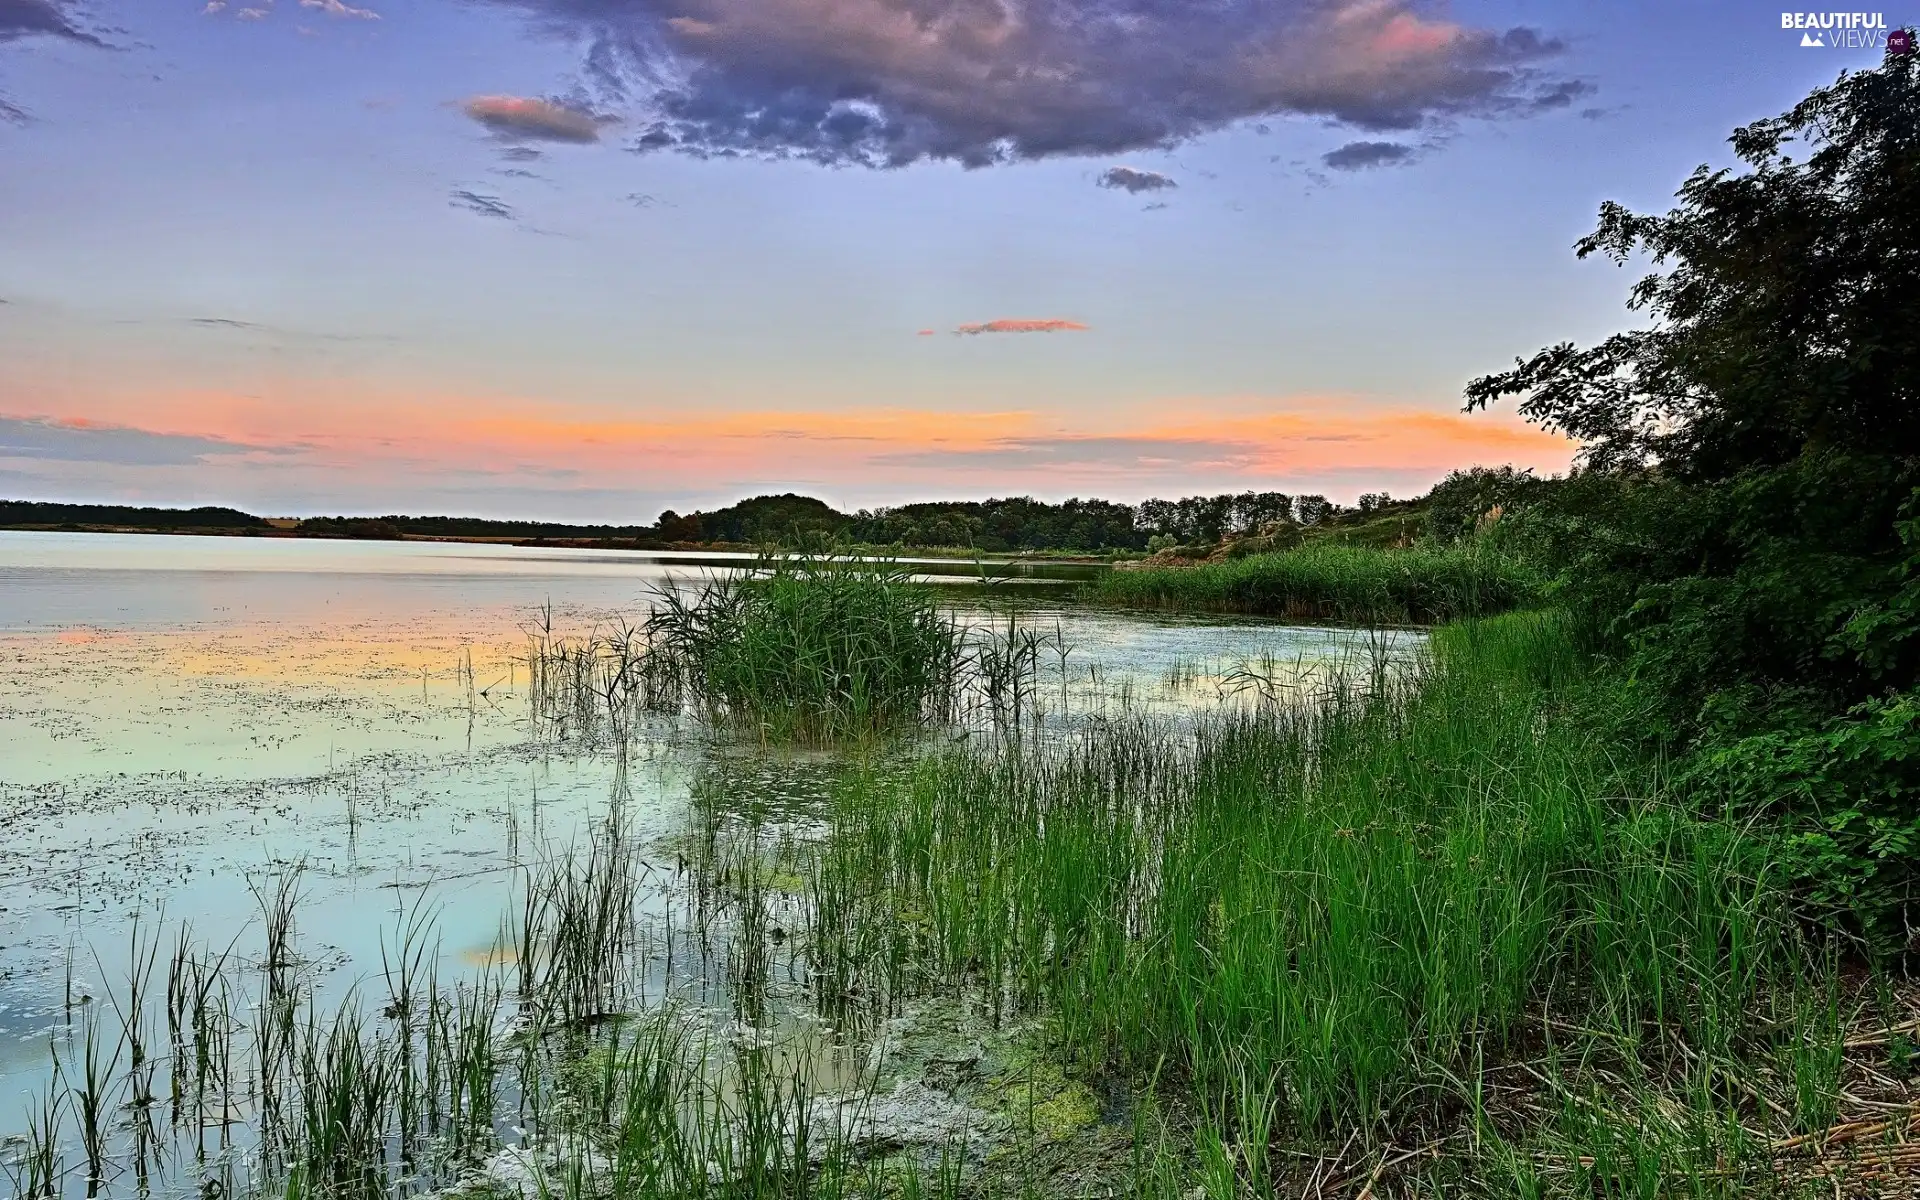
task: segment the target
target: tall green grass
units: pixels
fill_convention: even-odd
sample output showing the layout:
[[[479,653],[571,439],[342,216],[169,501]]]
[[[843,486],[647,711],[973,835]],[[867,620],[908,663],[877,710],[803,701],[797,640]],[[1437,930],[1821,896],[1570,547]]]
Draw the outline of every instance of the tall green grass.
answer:
[[[701,705],[715,714],[777,736],[842,736],[913,722],[948,703],[962,655],[962,629],[940,610],[933,592],[912,582],[906,569],[892,565],[812,555],[770,557],[751,575],[730,575],[708,581],[690,593],[666,589],[647,627],[654,647]]]
[[[1181,567],[1154,566],[1116,569],[1099,578],[1089,594],[1102,601],[1135,607],[1258,614],[1298,620],[1336,620],[1380,623],[1429,624],[1492,615],[1537,603],[1544,583],[1534,570],[1514,557],[1478,545],[1385,549],[1320,542],[1291,550]]]
[[[1241,1133],[1264,1123],[1304,1136],[1439,1137],[1517,1062],[1557,1079],[1553,1046],[1568,1045],[1573,1078],[1597,1062],[1669,1083],[1705,1073],[1710,1112],[1742,1113],[1766,1071],[1804,1035],[1795,981],[1822,977],[1785,919],[1757,844],[1736,828],[1669,805],[1650,766],[1613,757],[1576,711],[1608,697],[1582,670],[1556,617],[1528,613],[1438,630],[1426,666],[1397,688],[1338,690],[1323,706],[1214,718],[1191,737],[1143,723],[1097,730],[1074,745],[937,756],[904,777],[859,776],[841,792],[835,836],[816,876],[815,935],[823,988],[891,985],[974,992],[1009,1012],[1044,1012],[1059,1024],[1062,1049],[1090,1071],[1173,1080]],[[1834,1087],[1832,1070],[1813,1062],[1820,1089]]]

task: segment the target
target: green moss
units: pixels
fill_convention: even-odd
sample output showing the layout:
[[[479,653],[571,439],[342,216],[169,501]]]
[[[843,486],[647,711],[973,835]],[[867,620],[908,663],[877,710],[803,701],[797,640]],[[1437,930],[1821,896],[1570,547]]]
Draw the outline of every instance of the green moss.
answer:
[[[1067,1076],[1062,1065],[1030,1044],[1010,1048],[1003,1062],[1003,1070],[989,1081],[988,1094],[982,1099],[986,1106],[1011,1118],[1017,1129],[1028,1130],[1036,1137],[1057,1142],[1100,1122],[1100,1101],[1088,1086]]]
[[[808,893],[811,882],[805,877],[793,871],[774,869],[767,869],[762,876],[762,883],[768,890],[787,895],[804,895]]]

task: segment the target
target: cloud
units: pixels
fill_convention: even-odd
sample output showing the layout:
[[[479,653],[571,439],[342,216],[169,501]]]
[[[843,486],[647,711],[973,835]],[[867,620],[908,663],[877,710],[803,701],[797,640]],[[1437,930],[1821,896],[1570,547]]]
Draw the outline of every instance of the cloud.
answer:
[[[1575,100],[1591,95],[1597,91],[1594,85],[1586,81],[1569,79],[1561,81],[1538,93],[1529,100],[1530,106],[1536,111],[1547,111],[1571,107]]]
[[[1177,182],[1167,175],[1158,172],[1121,165],[1108,168],[1097,179],[1098,186],[1113,189],[1120,189],[1134,194],[1178,188]]]
[[[611,99],[631,103],[648,123],[634,150],[673,149],[696,156],[789,158],[890,168],[932,158],[976,167],[1016,160],[1120,153],[1175,144],[1247,120],[1276,116],[1330,119],[1368,130],[1408,129],[1467,116],[1525,115],[1544,87],[1543,66],[1563,45],[1528,27],[1492,30],[1425,15],[1421,0],[1227,0],[1209,5],[1156,0],[489,0],[528,16],[536,30],[584,44],[584,76]]]
[[[591,114],[543,99],[505,95],[484,95],[470,98],[461,105],[466,115],[500,136],[575,143],[598,142],[601,120]]]
[[[1351,171],[1383,166],[1405,164],[1415,155],[1414,147],[1398,143],[1379,141],[1355,141],[1346,144],[1322,156],[1321,162],[1331,169]]]
[[[1133,469],[1161,470],[1178,467],[1210,467],[1242,469],[1258,461],[1262,448],[1255,442],[1198,437],[1174,438],[1147,436],[1059,436],[1003,438],[984,448],[914,450],[877,455],[873,460],[877,465],[1019,470],[1052,467],[1095,467],[1124,470]]]
[[[241,454],[260,448],[205,436],[157,433],[130,427],[93,424],[79,419],[59,421],[46,418],[0,417],[0,457],[147,466],[189,465],[201,462],[206,456]]]
[[[918,330],[916,336],[926,337],[935,335],[936,331],[931,328],[923,328]]]
[[[0,45],[35,37],[48,37],[103,48],[108,45],[101,38],[80,26],[67,12],[72,6],[64,0],[0,0]],[[0,123],[23,124],[29,120],[27,112],[0,94]]]
[[[515,220],[516,214],[512,208],[497,197],[486,195],[463,189],[456,189],[450,195],[450,204],[486,217],[507,220]]]
[[[99,47],[106,46],[100,38],[80,27],[66,12],[71,6],[61,0],[0,0],[0,44],[34,36],[44,36],[79,42]]]
[[[330,16],[368,20],[380,20],[380,14],[369,9],[350,6],[340,0],[300,0],[300,7],[320,10]]]
[[[954,332],[963,335],[995,334],[1000,333],[1042,333],[1087,331],[1089,326],[1075,321],[1055,318],[1041,319],[1017,319],[1003,318],[980,323],[960,325]]]
[[[1199,416],[1095,432],[979,428],[974,435],[935,439],[933,443],[882,445],[866,461],[876,468],[905,468],[920,472],[981,472],[1004,479],[1027,471],[1046,479],[1142,480],[1153,478],[1217,479],[1354,478],[1368,491],[1385,479],[1415,478],[1430,483],[1453,468],[1476,463],[1511,462],[1553,470],[1565,470],[1575,444],[1525,424],[1481,422],[1458,412],[1356,408],[1349,403],[1275,401],[1280,410],[1253,416],[1205,415],[1210,402],[1196,398],[1167,407]]]

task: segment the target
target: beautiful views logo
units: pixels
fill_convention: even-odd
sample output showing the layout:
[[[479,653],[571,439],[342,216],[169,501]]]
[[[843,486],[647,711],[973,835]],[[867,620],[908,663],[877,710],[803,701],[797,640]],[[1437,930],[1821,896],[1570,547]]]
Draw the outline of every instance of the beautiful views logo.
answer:
[[[1890,29],[1883,14],[1855,12],[1782,12],[1781,27],[1786,30],[1802,31],[1800,46],[1814,48],[1880,49],[1886,46]]]

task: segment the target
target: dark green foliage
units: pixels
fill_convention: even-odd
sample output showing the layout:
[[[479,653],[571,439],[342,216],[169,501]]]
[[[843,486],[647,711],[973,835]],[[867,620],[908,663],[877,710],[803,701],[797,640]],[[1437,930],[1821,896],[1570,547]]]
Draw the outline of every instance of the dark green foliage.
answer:
[[[333,536],[355,538],[396,539],[404,536],[454,538],[531,539],[599,539],[618,538],[629,539],[646,532],[642,526],[574,525],[546,522],[465,517],[386,515],[381,517],[320,516],[302,519],[296,528],[302,536]]]
[[[1030,550],[1079,550],[1136,549],[1145,545],[1146,534],[1136,531],[1131,508],[1106,501],[1070,499],[1057,505],[1025,497],[979,501],[927,502],[845,514],[812,497],[784,494],[750,498],[713,512],[663,513],[653,532],[660,540],[690,542],[716,541],[801,547],[817,542],[918,548],[971,549],[994,553]]]
[[[853,540],[867,544],[957,548],[964,547],[995,553],[1020,550],[1077,550],[1136,549],[1144,547],[1147,534],[1137,528],[1132,508],[1100,499],[1071,499],[1055,505],[1023,496],[982,501],[917,503],[856,514],[849,529]]]
[[[1323,496],[1293,497],[1281,492],[1250,492],[1189,497],[1176,501],[1157,499],[1144,500],[1134,511],[1135,524],[1146,534],[1171,538],[1179,542],[1213,544],[1230,534],[1250,535],[1272,524],[1312,524],[1323,518],[1330,506]]]
[[[1531,497],[1511,534],[1555,569],[1590,646],[1617,658],[1640,692],[1645,734],[1676,751],[1707,804],[1731,800],[1770,819],[1814,913],[1835,918],[1883,952],[1902,949],[1919,872],[1911,842],[1920,817],[1920,763],[1910,748],[1920,658],[1920,358],[1920,250],[1910,235],[1920,224],[1920,62],[1908,55],[1817,90],[1789,113],[1739,129],[1731,140],[1745,170],[1696,171],[1667,215],[1640,216],[1610,202],[1578,253],[1650,257],[1657,269],[1637,284],[1628,303],[1650,320],[1587,350],[1561,344],[1467,387],[1469,409],[1517,394],[1523,416],[1583,439],[1587,471]],[[1457,532],[1465,519],[1450,490],[1476,504],[1514,481],[1481,476],[1436,488],[1431,520]]]
[[[663,541],[796,545],[812,537],[844,539],[850,518],[820,500],[791,493],[748,498],[713,512],[697,512],[682,516],[669,509],[662,513],[653,533]]]
[[[1812,450],[1901,457],[1920,454],[1920,252],[1910,234],[1920,226],[1920,58],[1905,55],[1816,91],[1789,113],[1738,129],[1730,141],[1748,171],[1698,169],[1679,190],[1680,205],[1663,216],[1640,215],[1610,202],[1601,208],[1599,227],[1576,248],[1582,257],[1599,251],[1620,264],[1640,254],[1671,270],[1646,276],[1634,288],[1628,305],[1650,317],[1649,327],[1616,335],[1588,350],[1556,345],[1504,374],[1477,379],[1466,389],[1470,409],[1507,395],[1522,394],[1521,415],[1580,438],[1595,468],[1655,464],[1677,477],[1723,481],[1755,468],[1783,466]]]
[[[1424,497],[1425,534],[1437,542],[1450,543],[1496,527],[1499,519],[1516,514],[1547,496],[1559,481],[1538,478],[1532,471],[1506,466],[1498,468],[1477,467],[1452,472]]]
[[[161,530],[260,529],[267,526],[261,518],[227,507],[200,507],[187,510],[128,506],[16,501],[0,501],[0,526],[14,527],[27,526],[82,525]]]
[[[1290,550],[1186,567],[1139,567],[1113,571],[1099,579],[1093,594],[1104,601],[1134,606],[1200,611],[1231,611],[1306,620],[1337,620],[1396,623],[1432,623],[1500,612],[1536,602],[1543,582],[1534,569],[1518,558],[1475,543],[1452,547],[1418,546],[1400,551],[1348,545],[1326,538]]]
[[[1775,844],[1784,870],[1799,884],[1805,902],[1821,915],[1860,932],[1870,949],[1920,954],[1911,921],[1920,904],[1920,694],[1911,692],[1864,702],[1841,717],[1806,728],[1773,728],[1708,748],[1691,759],[1688,781],[1703,792],[1724,794],[1739,809],[1773,816],[1780,831]]]

